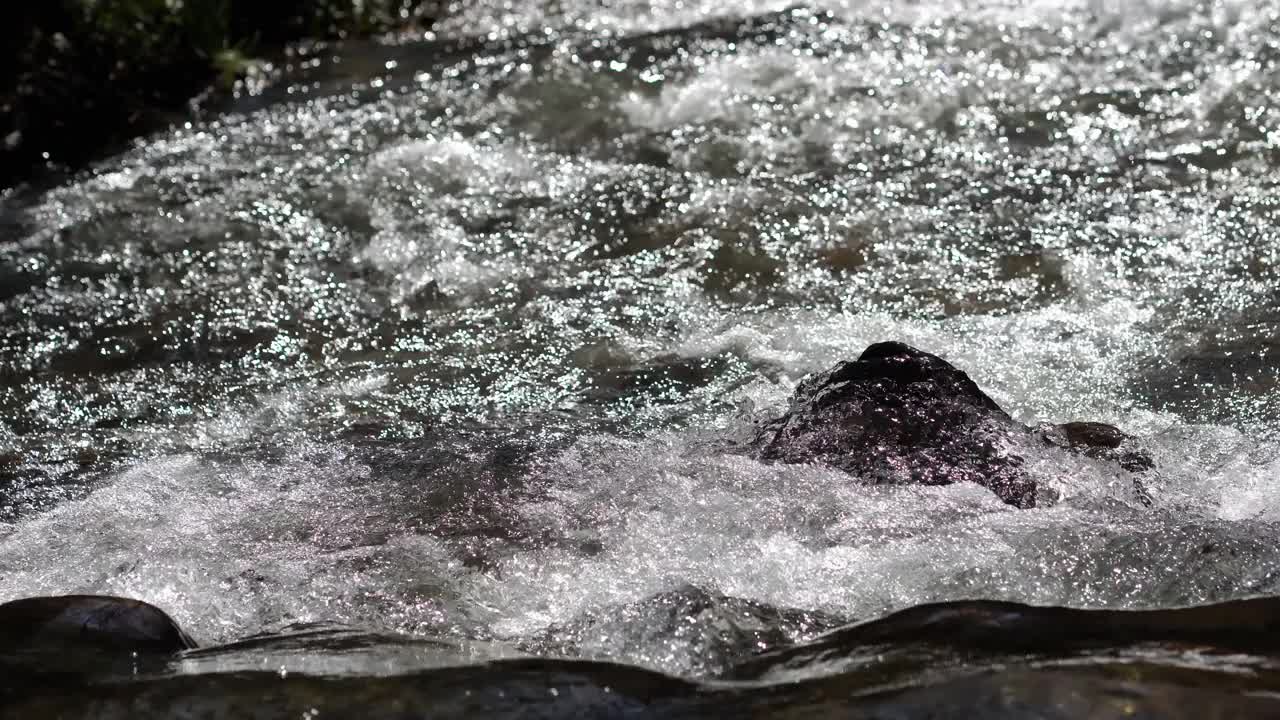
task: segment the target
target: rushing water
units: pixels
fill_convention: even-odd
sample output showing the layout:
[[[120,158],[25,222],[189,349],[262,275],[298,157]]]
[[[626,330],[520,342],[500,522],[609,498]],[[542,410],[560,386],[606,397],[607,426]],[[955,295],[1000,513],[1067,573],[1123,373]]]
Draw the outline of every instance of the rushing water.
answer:
[[[429,37],[321,52],[212,121],[157,136],[54,189],[9,191],[0,209],[0,599],[83,591],[140,597],[164,607],[202,644],[318,621],[465,642],[470,660],[529,653],[611,660],[688,678],[713,677],[738,658],[722,640],[727,626],[757,651],[809,640],[840,623],[931,601],[984,598],[1096,608],[1164,607],[1280,593],[1280,204],[1280,14],[1272,2],[819,2],[795,9],[781,2],[488,0],[455,6]],[[947,356],[1020,420],[1106,420],[1139,437],[1157,462],[1145,481],[1150,507],[1134,498],[1128,473],[1095,461],[1033,453],[1028,467],[1060,500],[1032,510],[1012,509],[978,486],[873,487],[832,468],[762,464],[731,449],[761,419],[777,415],[800,377],[892,338]],[[367,669],[421,654],[403,638],[355,663]]]

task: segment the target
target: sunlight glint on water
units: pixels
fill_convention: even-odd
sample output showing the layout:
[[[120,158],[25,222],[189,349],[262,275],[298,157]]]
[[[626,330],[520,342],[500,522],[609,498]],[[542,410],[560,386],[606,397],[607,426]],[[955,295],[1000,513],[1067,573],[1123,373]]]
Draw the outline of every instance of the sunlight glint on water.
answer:
[[[307,621],[525,643],[693,674],[708,673],[681,635],[641,613],[610,625],[582,621],[681,587],[849,620],[929,601],[981,597],[1092,607],[1161,607],[1275,592],[1280,566],[1277,335],[1280,331],[1275,154],[1280,89],[1272,72],[1275,8],[1232,3],[823,3],[789,12],[775,3],[681,2],[470,3],[437,26],[435,42],[351,48],[312,91],[257,98],[252,111],[147,140],[64,187],[3,197],[0,211],[20,232],[0,244],[10,286],[0,298],[0,476],[0,599],[65,592],[119,593],[160,603],[199,639],[213,642]],[[1015,511],[979,487],[872,487],[828,467],[763,465],[732,450],[758,420],[778,414],[798,380],[883,339],[898,339],[956,362],[1020,421],[1109,421],[1140,437],[1157,460],[1142,503],[1127,472],[1050,449],[1018,448],[1057,503]],[[343,74],[353,67],[395,67],[376,83]]]

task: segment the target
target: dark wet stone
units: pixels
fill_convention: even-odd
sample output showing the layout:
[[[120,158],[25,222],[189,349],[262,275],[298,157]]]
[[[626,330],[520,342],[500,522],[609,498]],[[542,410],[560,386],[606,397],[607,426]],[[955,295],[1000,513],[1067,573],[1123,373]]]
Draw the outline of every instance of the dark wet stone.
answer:
[[[0,654],[46,650],[57,652],[73,652],[79,649],[114,650],[125,652],[170,653],[196,647],[194,641],[163,611],[145,602],[109,596],[70,595],[26,598],[0,604]]]
[[[1194,646],[1209,665],[1214,657],[1280,657],[1280,597],[1263,597],[1194,607],[1136,611],[1046,607],[996,601],[962,601],[920,605],[831,632],[812,643],[761,655],[737,665],[726,676],[736,680],[782,679],[798,672],[802,676],[818,665],[828,672],[855,673],[867,687],[911,681],[919,682],[986,664],[1072,662],[1084,659],[1120,661],[1128,652],[1155,662],[1164,647],[1175,655]]]
[[[196,647],[194,643],[169,616],[157,608],[144,602],[116,597],[74,595],[70,596],[25,598],[0,605],[0,707],[36,687],[48,692],[73,695],[90,682],[128,679],[142,673],[161,671],[177,652]],[[41,717],[55,717],[60,715],[35,715]]]
[[[93,717],[98,720],[191,717],[208,719],[287,718],[350,718],[401,720],[409,718],[575,718],[589,719],[686,717],[701,695],[696,684],[637,668],[599,663],[529,659],[460,666],[389,676],[321,676],[265,670],[160,677],[78,688],[70,692],[33,692],[14,698],[6,709],[18,717],[47,718]]]
[[[940,718],[1213,718],[1278,716],[1280,704],[1273,691],[1280,679],[1274,660],[1280,653],[1280,598],[1261,598],[1186,609],[1143,611],[1082,610],[986,601],[928,604],[832,632],[809,644],[765,654],[736,666],[723,678],[709,684],[612,663],[544,658],[517,658],[475,662],[448,642],[371,635],[340,629],[304,628],[284,636],[267,636],[184,655],[178,664],[110,676],[88,676],[62,682],[0,682],[0,707],[14,717],[162,718],[196,716],[204,718],[351,717],[366,718],[663,718],[755,717]],[[675,616],[720,603],[777,624],[788,611],[768,611],[693,588],[681,588],[639,604],[672,608]],[[0,605],[5,620],[31,619],[40,627],[63,615],[53,597]],[[384,652],[373,665],[320,663],[282,673],[276,666],[321,654],[352,658]],[[113,598],[71,598],[75,616],[93,601],[140,612],[145,624],[165,615],[147,605]]]
[[[1238,681],[1227,671],[1184,670],[1166,666],[1153,668],[1135,662],[1077,668],[993,668],[939,684],[878,693],[859,703],[851,703],[851,717],[871,719],[886,718],[929,718],[933,720],[1021,720],[1032,717],[1041,720],[1073,720],[1080,717],[1095,720],[1219,720],[1242,717],[1274,717],[1280,710],[1280,701],[1267,689],[1274,679]]]
[[[523,646],[539,655],[646,658],[652,667],[685,675],[716,676],[735,664],[759,653],[795,645],[843,624],[847,619],[819,612],[777,607],[758,601],[731,597],[691,585],[684,585],[635,602],[592,611],[568,623],[552,627]],[[652,649],[663,648],[656,656]]]
[[[367,720],[506,718],[629,718],[633,720],[688,720],[727,717],[774,718],[931,718],[935,720],[1110,719],[1205,720],[1209,718],[1276,717],[1280,709],[1273,669],[1247,673],[1229,663],[1220,668],[1186,662],[1161,664],[1128,658],[1057,666],[979,665],[923,682],[885,667],[887,684],[867,688],[858,673],[832,673],[776,684],[719,682],[704,685],[637,668],[603,663],[542,659],[511,660],[382,676],[312,675],[264,670],[150,677],[73,688],[35,689],[12,698],[6,710],[16,717],[92,717],[97,720],[190,717],[221,719],[308,717],[357,717]]]
[[[1154,465],[1152,458],[1143,451],[1132,449],[1130,437],[1112,425],[1095,422],[1071,422],[1057,425],[1043,424],[1036,428],[1036,434],[1047,443],[1083,454],[1089,457],[1116,462],[1123,468],[1132,472],[1139,472],[1151,469]]]
[[[1127,448],[1130,439],[1115,427],[1101,423],[1081,422],[1042,426],[1033,430],[1014,420],[974,383],[967,374],[939,357],[896,341],[871,344],[856,361],[845,361],[824,372],[807,377],[797,388],[788,413],[763,425],[752,442],[761,458],[793,463],[824,462],[876,483],[942,485],[970,481],[989,488],[1006,503],[1025,508],[1035,506],[1037,484],[1024,470],[1024,460],[1009,449],[1009,441],[1019,436],[1037,437],[1043,442],[1100,459],[1116,461],[1128,471],[1151,468],[1150,457]]]

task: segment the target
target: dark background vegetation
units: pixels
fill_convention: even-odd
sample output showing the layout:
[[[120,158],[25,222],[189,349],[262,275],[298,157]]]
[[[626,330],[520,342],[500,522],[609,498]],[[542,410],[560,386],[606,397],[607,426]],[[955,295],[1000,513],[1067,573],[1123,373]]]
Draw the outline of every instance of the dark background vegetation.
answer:
[[[332,39],[429,23],[438,3],[429,0],[104,0],[12,0],[0,8],[0,188],[10,187],[51,167],[75,168],[128,139],[190,113],[189,100],[209,87],[226,82],[244,69],[246,59],[305,38]]]

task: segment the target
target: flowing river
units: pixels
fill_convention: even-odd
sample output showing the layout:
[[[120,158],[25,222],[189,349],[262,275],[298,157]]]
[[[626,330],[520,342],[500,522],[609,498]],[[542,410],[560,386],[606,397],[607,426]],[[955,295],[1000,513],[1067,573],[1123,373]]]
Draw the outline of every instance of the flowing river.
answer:
[[[142,687],[206,696],[215,707],[289,672],[320,684],[299,694],[402,693],[397,677],[431,688],[488,688],[510,702],[468,711],[520,718],[543,670],[573,678],[546,716],[856,716],[857,672],[829,658],[747,673],[751,656],[811,642],[832,628],[926,603],[971,599],[1115,610],[1179,607],[1280,593],[1280,5],[1267,2],[835,0],[800,6],[768,0],[481,0],[459,4],[423,37],[296,55],[278,83],[244,94],[216,119],[153,136],[62,184],[0,195],[0,600],[71,592],[131,596],[163,607],[202,647],[273,634],[173,661]],[[766,463],[736,449],[761,421],[781,414],[800,379],[891,338],[948,358],[1021,422],[1108,421],[1134,436],[1155,461],[1138,494],[1128,471],[1050,450],[1027,454],[1027,470],[1055,499],[1018,510],[978,485],[877,485],[825,465]],[[957,663],[954,675],[889,684],[924,688],[876,717],[913,717],[930,703],[999,695]],[[1253,699],[1280,690],[1280,660],[1255,657],[1224,676],[1254,678]],[[1065,686],[1034,675],[1016,687],[1040,699]]]

